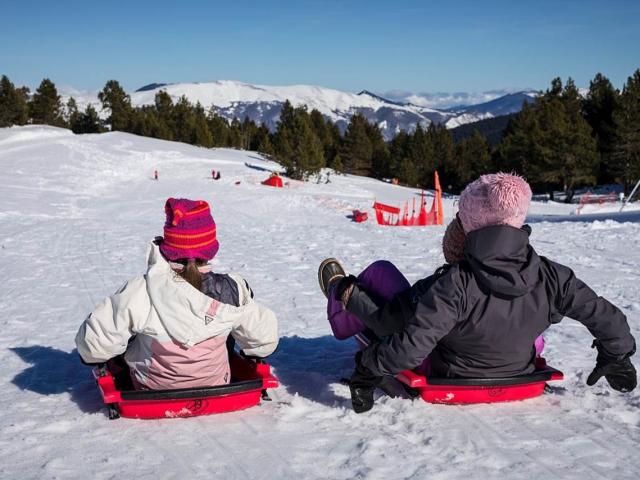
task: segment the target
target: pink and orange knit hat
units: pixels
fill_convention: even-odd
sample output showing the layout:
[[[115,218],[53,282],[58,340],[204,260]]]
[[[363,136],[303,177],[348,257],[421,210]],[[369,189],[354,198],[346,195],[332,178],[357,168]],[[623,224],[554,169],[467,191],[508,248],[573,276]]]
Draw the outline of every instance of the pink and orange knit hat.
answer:
[[[207,261],[212,259],[216,254],[219,248],[219,244],[216,234],[216,225],[212,217],[208,203],[201,200],[195,200],[169,198],[165,203],[166,222],[164,228],[164,237],[160,247],[161,252],[168,260],[173,261],[184,259],[199,259]]]
[[[459,217],[466,234],[481,228],[494,225],[506,225],[518,228],[523,226],[532,196],[532,192],[528,183],[521,176],[499,172],[501,173],[483,175],[465,188],[460,197],[459,204]]]

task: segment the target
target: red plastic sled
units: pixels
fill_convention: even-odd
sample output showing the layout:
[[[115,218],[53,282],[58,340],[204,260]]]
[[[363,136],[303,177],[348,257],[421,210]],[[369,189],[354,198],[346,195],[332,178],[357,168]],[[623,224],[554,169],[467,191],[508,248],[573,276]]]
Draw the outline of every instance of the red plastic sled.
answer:
[[[466,404],[503,402],[521,400],[537,397],[543,393],[548,381],[558,381],[564,378],[562,372],[548,366],[543,358],[536,358],[536,370],[530,374],[507,378],[442,378],[421,376],[412,371],[404,371],[396,376],[399,381],[418,391],[421,398],[428,403],[447,404]]]
[[[354,222],[359,223],[364,222],[368,220],[368,213],[366,212],[355,209],[352,213],[352,217],[354,221]]]
[[[266,393],[266,389],[275,388],[279,385],[277,378],[270,373],[270,365],[234,355],[231,360],[232,383],[211,387],[190,388],[169,390],[127,390],[117,388],[118,379],[106,365],[94,368],[93,372],[104,402],[109,409],[109,418],[114,419],[120,417],[146,419],[186,417],[221,413],[248,408],[257,405]]]

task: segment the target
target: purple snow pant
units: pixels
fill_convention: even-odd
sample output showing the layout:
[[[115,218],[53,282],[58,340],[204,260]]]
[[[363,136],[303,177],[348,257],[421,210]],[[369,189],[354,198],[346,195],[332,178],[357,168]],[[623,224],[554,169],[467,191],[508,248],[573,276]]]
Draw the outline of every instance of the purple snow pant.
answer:
[[[367,292],[376,305],[381,306],[385,303],[391,301],[395,295],[410,288],[410,284],[404,276],[391,262],[381,260],[373,263],[363,270],[357,277],[359,287]],[[347,311],[335,297],[333,289],[329,293],[327,312],[332,331],[336,338],[342,340],[353,336],[366,330],[364,323],[355,315]],[[536,337],[535,344],[536,356],[540,356],[544,347],[544,339],[542,335]],[[426,375],[428,370],[429,357],[415,370]]]

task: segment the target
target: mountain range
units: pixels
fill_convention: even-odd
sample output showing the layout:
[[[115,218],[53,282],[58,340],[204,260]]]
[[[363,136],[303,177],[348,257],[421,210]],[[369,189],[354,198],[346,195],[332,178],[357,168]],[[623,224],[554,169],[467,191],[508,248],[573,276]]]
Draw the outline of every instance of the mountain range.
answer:
[[[358,112],[380,127],[386,139],[390,139],[401,131],[413,131],[419,123],[423,128],[434,122],[451,128],[485,119],[518,112],[524,102],[530,102],[538,93],[530,90],[506,94],[490,101],[474,105],[440,109],[426,107],[407,102],[388,99],[365,89],[356,94],[322,87],[305,85],[277,86],[254,85],[242,82],[222,80],[204,83],[181,83],[171,84],[153,83],[140,88],[130,94],[133,106],[153,105],[156,93],[164,89],[175,101],[184,95],[193,103],[199,102],[206,109],[212,108],[221,116],[228,119],[248,117],[258,123],[264,123],[271,129],[275,129],[284,102],[288,100],[295,106],[306,105],[309,110],[316,109],[344,131],[352,115]],[[96,95],[83,96],[74,93],[79,105],[90,103],[99,106]]]

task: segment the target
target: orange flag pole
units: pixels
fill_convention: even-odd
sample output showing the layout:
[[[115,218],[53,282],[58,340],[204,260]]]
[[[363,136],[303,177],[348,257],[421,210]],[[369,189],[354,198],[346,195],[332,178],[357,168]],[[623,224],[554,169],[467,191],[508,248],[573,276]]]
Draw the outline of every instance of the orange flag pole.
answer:
[[[444,221],[443,215],[442,200],[442,192],[438,173],[436,170],[434,173],[434,178],[436,198],[437,203],[436,204],[437,208],[436,217],[436,225],[443,225]]]

